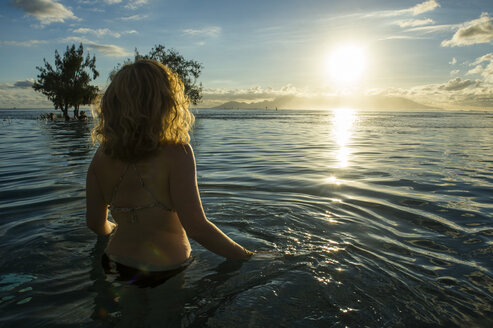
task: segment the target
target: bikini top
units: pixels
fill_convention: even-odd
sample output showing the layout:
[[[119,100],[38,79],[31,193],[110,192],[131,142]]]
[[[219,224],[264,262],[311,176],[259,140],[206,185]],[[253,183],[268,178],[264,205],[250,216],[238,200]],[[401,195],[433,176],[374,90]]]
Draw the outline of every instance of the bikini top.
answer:
[[[109,204],[109,208],[112,213],[131,213],[130,223],[134,223],[138,222],[138,217],[136,211],[156,207],[169,211],[173,212],[174,210],[170,208],[157,199],[152,192],[148,189],[143,180],[135,164],[133,163],[128,164],[116,185],[113,190]],[[150,204],[140,206],[128,207],[119,207],[114,205],[113,202],[118,191],[120,185],[128,171],[131,166],[132,166],[139,180],[139,182],[142,187],[153,200]]]

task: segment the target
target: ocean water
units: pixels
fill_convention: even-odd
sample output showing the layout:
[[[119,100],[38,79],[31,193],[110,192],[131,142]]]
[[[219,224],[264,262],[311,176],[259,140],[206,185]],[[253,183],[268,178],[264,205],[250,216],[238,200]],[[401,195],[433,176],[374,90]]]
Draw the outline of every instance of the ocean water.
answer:
[[[95,148],[88,139],[92,123],[36,120],[41,111],[0,110],[0,327],[397,327],[493,327],[493,112],[367,112],[348,108],[331,111],[197,110],[192,144],[196,154],[199,185],[206,215],[230,236],[250,249],[270,251],[246,261],[224,260],[193,242],[194,261],[187,270],[157,288],[147,289],[123,285],[103,273],[100,261],[107,239],[96,236],[85,227],[84,204],[85,173]]]

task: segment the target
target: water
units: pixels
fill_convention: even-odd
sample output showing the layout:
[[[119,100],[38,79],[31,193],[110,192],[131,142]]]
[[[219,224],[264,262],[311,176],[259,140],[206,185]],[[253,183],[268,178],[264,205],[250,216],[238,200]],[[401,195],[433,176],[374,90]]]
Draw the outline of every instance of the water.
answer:
[[[89,141],[91,123],[35,120],[40,111],[0,111],[0,327],[59,327],[77,325],[81,327],[145,326],[168,327],[360,327],[457,326],[490,327],[493,323],[493,112],[366,112],[351,110],[322,111],[200,110],[198,114],[192,142],[197,158],[199,185],[206,213],[210,220],[247,248],[275,251],[257,256],[247,262],[226,261],[193,243],[195,261],[183,274],[152,290],[123,286],[103,274],[99,261],[107,239],[98,238],[85,227],[84,208],[85,172],[95,148]]]

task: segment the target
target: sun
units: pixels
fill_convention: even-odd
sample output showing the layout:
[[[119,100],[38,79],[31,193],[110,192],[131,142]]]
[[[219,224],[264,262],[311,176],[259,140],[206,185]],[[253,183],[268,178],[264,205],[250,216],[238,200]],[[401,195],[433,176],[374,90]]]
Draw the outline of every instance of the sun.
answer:
[[[365,71],[367,63],[367,55],[364,47],[356,44],[344,44],[336,47],[331,53],[328,59],[328,64],[327,66],[329,75],[332,81],[337,84],[343,86],[350,86],[355,84],[361,80]]]

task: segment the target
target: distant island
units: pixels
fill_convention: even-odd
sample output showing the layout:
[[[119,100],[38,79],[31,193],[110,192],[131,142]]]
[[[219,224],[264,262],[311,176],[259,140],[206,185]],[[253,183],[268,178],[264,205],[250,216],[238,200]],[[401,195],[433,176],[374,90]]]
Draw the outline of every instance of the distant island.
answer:
[[[337,96],[325,97],[309,98],[294,96],[284,96],[278,97],[273,100],[269,100],[247,103],[248,102],[230,101],[214,107],[218,109],[277,109],[319,109],[328,108],[349,107],[367,110],[421,110],[442,109],[435,107],[431,107],[402,97],[392,96],[370,95],[372,96],[354,97],[349,97]]]

